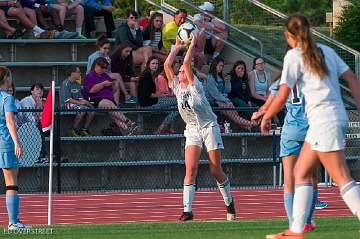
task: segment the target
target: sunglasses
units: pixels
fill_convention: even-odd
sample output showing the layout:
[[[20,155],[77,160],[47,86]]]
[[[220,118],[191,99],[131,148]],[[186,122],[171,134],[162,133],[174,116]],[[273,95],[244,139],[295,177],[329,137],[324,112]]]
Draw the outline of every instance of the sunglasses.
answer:
[[[135,16],[131,16],[128,18],[133,19],[137,19],[137,17]]]

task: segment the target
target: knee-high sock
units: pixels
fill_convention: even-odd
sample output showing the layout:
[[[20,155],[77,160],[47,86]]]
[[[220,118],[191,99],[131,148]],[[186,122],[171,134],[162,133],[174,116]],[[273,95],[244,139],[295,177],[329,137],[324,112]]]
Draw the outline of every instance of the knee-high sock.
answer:
[[[360,186],[356,184],[356,182],[355,181],[351,181],[343,186],[341,189],[341,194],[343,199],[353,214],[358,217],[359,221],[360,219]]]
[[[195,194],[195,188],[196,188],[194,184],[184,184],[183,189],[183,196],[184,212],[192,212],[192,204]]]
[[[19,203],[19,198],[18,194],[14,194],[16,195],[6,195],[6,205],[8,213],[9,223],[10,224],[14,224],[18,222]]]
[[[315,208],[315,207],[317,200],[318,194],[318,190],[314,190],[313,193],[313,195],[311,205],[309,209],[309,211],[306,218],[306,224],[311,224],[311,222]]]
[[[294,193],[292,192],[285,192],[284,195],[284,204],[286,213],[288,218],[289,226],[290,227],[292,223],[293,219],[292,220],[293,211],[293,207]]]
[[[303,232],[304,224],[305,226],[306,215],[309,210],[311,204],[313,193],[313,187],[311,183],[304,183],[306,184],[301,184],[295,185],[295,190],[293,206],[293,220],[292,224],[290,228],[292,232],[299,233]]]
[[[223,198],[225,205],[228,206],[230,205],[233,199],[230,191],[230,181],[227,179],[222,183],[217,182],[218,187]]]

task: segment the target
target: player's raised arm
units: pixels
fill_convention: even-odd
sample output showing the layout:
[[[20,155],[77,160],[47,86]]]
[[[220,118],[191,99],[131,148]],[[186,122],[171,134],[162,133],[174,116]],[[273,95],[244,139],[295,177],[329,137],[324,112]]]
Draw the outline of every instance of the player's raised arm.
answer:
[[[192,36],[192,40],[186,53],[183,64],[183,68],[185,72],[187,79],[190,85],[193,85],[194,79],[194,77],[191,65],[195,49],[195,47],[197,40],[197,33],[193,32],[191,32]]]
[[[177,55],[182,47],[181,42],[181,41],[177,36],[175,46],[171,48],[171,51],[166,60],[164,63],[164,70],[169,83],[173,80],[174,76],[174,71],[173,73],[172,65]]]

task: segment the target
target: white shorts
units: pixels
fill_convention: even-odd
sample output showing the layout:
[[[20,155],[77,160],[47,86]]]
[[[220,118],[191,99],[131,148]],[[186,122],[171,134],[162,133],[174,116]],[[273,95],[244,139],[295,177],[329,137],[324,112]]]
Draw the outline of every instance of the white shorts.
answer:
[[[347,121],[331,121],[325,123],[321,125],[312,126],[310,125],[306,136],[305,141],[311,145],[311,149],[322,152],[328,152],[342,150],[345,148],[345,132],[347,125]]]
[[[184,132],[184,137],[185,135],[186,141],[185,148],[191,145],[195,145],[201,148],[203,148],[202,147],[204,143],[208,153],[210,150],[224,149],[223,142],[221,136],[220,129],[218,125],[214,125],[216,126],[210,126],[203,128],[198,127],[194,126],[187,126]]]

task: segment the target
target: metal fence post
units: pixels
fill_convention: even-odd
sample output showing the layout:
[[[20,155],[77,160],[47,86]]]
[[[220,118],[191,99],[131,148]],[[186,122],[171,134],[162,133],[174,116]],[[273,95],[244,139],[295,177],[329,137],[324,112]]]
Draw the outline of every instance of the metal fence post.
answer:
[[[54,139],[55,149],[55,153],[57,165],[57,193],[61,194],[61,142],[60,127],[60,123],[61,109],[59,106],[59,98],[56,102],[55,107],[55,123],[56,121],[55,128],[55,134]]]
[[[277,167],[276,169],[277,163],[277,149],[276,138],[275,129],[272,134],[272,145],[273,167],[273,187],[276,188],[276,181]]]
[[[360,79],[360,55],[358,54],[356,54],[355,57],[355,73],[357,76],[359,81]]]
[[[137,12],[138,12],[138,0],[133,1],[135,2],[134,10]]]
[[[228,0],[223,0],[223,17],[224,21],[229,22],[229,5]]]

